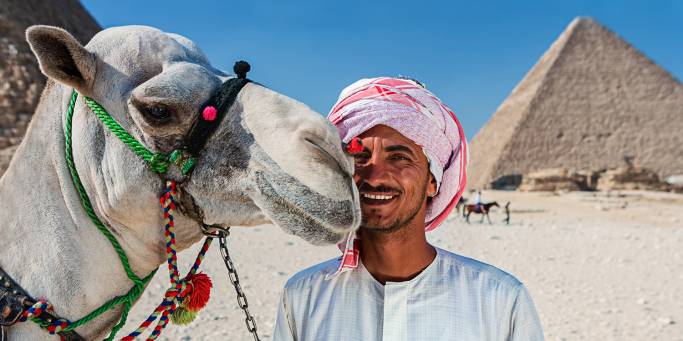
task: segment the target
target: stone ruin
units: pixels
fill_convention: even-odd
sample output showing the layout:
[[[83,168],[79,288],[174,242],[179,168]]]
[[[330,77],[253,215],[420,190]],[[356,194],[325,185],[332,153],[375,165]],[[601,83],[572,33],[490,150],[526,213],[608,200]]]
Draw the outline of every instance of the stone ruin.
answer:
[[[625,190],[650,190],[683,192],[683,183],[679,183],[669,180],[662,180],[656,172],[633,163],[633,158],[626,158],[623,166],[607,170],[592,171],[588,170],[580,171],[569,170],[564,168],[550,169],[532,172],[523,177],[517,189],[521,191],[550,191],[554,192],[575,191],[602,191]]]

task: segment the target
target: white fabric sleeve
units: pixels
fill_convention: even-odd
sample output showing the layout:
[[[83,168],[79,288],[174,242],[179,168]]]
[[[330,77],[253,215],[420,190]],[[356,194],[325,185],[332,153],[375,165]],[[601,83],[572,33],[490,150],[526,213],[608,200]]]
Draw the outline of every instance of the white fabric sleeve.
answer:
[[[287,305],[287,297],[286,290],[284,290],[278,304],[277,314],[276,321],[273,334],[273,341],[297,341],[296,330],[294,322],[291,318],[291,312]]]
[[[544,339],[543,333],[540,321],[533,302],[527,290],[524,286],[520,286],[512,311],[509,341],[543,341]]]

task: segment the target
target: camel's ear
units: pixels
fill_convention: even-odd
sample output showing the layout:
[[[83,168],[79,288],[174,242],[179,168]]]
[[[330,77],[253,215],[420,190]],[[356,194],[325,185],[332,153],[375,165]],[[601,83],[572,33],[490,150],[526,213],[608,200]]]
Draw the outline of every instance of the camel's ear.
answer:
[[[96,69],[96,57],[82,46],[73,36],[63,29],[50,26],[36,25],[28,28],[26,32],[26,38],[38,60],[42,73],[51,78],[59,82],[72,87],[85,95],[89,95],[92,89],[95,77]]]

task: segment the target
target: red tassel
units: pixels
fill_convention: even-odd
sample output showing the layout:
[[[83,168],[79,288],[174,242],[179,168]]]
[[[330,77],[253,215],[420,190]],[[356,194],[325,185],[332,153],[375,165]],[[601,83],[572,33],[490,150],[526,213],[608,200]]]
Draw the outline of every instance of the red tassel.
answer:
[[[351,154],[355,154],[359,153],[363,151],[363,147],[362,142],[359,137],[354,137],[349,143],[347,146],[347,152]]]
[[[202,273],[198,273],[193,275],[189,275],[186,279],[193,288],[191,294],[183,301],[183,305],[188,311],[196,312],[205,307],[209,300],[212,286],[212,282],[208,275]]]

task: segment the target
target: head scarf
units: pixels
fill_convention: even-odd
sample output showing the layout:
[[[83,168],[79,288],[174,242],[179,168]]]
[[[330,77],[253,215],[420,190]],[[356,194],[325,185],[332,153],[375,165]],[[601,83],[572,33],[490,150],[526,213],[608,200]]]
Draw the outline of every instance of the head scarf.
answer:
[[[328,115],[329,121],[336,126],[343,142],[347,143],[364,132],[378,125],[389,126],[411,140],[422,148],[429,162],[430,172],[436,178],[438,191],[427,206],[425,230],[431,231],[443,222],[458,201],[465,187],[467,155],[467,142],[461,125],[453,112],[419,82],[409,79],[380,77],[382,78],[362,79],[346,87],[341,93],[336,103]],[[356,268],[358,261],[358,242],[355,237],[355,233],[351,233],[343,245],[344,253],[338,273],[347,269]]]

